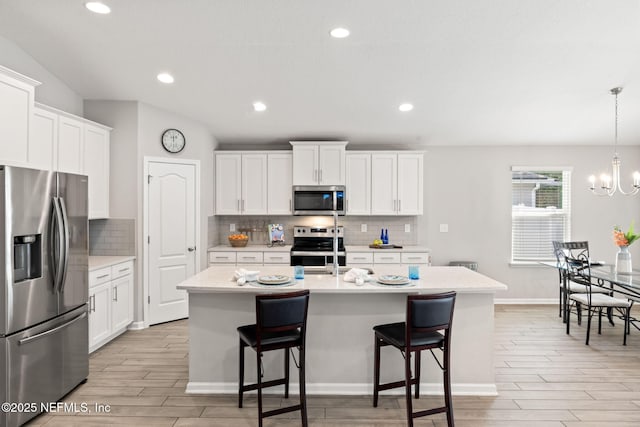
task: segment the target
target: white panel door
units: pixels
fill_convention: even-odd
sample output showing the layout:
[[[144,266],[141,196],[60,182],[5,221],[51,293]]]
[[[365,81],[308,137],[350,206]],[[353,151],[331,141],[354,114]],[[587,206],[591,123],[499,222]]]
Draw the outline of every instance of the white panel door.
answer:
[[[373,153],[371,156],[371,215],[397,215],[397,155],[393,153]]]
[[[318,145],[297,145],[293,147],[293,185],[317,185],[319,172],[318,169]]]
[[[292,153],[268,153],[267,168],[268,172],[267,185],[267,204],[268,214],[274,214],[291,215],[292,211]]]
[[[196,241],[195,228],[195,166],[186,164],[149,162],[148,207],[148,222],[149,238],[148,243],[149,325],[187,317],[188,313],[188,297],[185,291],[176,289],[176,285],[195,274]]]
[[[398,154],[398,215],[422,215],[423,211],[423,154]]]
[[[34,107],[34,111],[29,139],[28,162],[30,167],[46,170],[53,170],[55,163],[54,155],[57,147],[58,127],[58,115],[49,111]]]
[[[89,177],[88,188],[88,219],[109,218],[109,159],[110,151],[109,132],[105,129],[85,123],[84,132],[83,167],[84,173]]]
[[[93,348],[111,335],[111,312],[110,308],[111,282],[107,282],[89,289],[89,347]]]
[[[345,148],[344,143],[340,145],[320,145],[319,148],[318,183],[322,185],[345,185]]]
[[[346,153],[346,213],[353,215],[371,215],[371,154],[367,153]]]
[[[124,329],[132,322],[133,318],[132,307],[133,309],[133,275],[128,275],[112,281],[111,298],[112,301],[111,306],[112,331],[116,331]]]
[[[58,127],[57,167],[56,171],[80,174],[84,171],[82,163],[83,157],[83,132],[84,124],[80,121],[64,116],[59,116]]]
[[[267,154],[242,154],[241,192],[242,196],[241,201],[241,210],[242,214],[267,214]]]
[[[215,212],[219,215],[235,215],[241,213],[241,199],[242,195],[241,190],[242,175],[241,174],[241,154],[215,154],[216,163],[215,168],[215,187],[216,191],[215,198]]]
[[[22,83],[0,73],[0,163],[26,166],[28,159],[28,147],[29,129],[31,118],[34,99],[34,91],[33,87]]]

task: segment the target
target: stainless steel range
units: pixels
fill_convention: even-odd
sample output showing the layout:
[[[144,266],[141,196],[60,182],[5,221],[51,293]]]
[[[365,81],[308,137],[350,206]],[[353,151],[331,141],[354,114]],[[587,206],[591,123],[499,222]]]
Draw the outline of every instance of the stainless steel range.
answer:
[[[301,265],[307,267],[320,267],[324,269],[333,265],[333,248],[334,228],[329,226],[323,227],[294,226],[294,234],[293,245],[291,251],[291,265]],[[346,251],[344,245],[344,227],[338,226],[338,265],[342,266],[346,266]]]

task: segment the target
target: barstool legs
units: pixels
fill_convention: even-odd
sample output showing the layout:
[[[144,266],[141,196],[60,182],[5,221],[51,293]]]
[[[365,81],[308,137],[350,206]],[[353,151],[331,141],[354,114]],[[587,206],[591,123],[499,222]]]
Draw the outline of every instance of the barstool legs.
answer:
[[[289,373],[290,368],[289,353],[289,348],[285,348],[284,351],[284,368],[285,388],[285,392],[284,397],[287,398],[289,397],[289,379],[290,371]]]
[[[413,415],[411,385],[411,352],[407,352],[405,355],[405,387],[406,403],[407,419],[407,423],[408,427],[413,427]]]
[[[245,347],[242,339],[240,339],[239,352],[239,384],[238,403],[238,407],[241,408],[243,407],[243,398],[244,376],[244,353]]]
[[[302,425],[304,427],[308,426],[307,412],[306,397],[306,384],[305,361],[305,351],[303,347],[299,347],[299,359],[300,357],[299,366],[299,374],[300,396],[300,406]]]
[[[375,351],[374,356],[374,380],[373,403],[373,407],[378,407],[378,396],[379,392],[378,388],[380,383],[380,341],[377,336],[376,337],[374,333],[374,342],[375,340],[374,347]]]

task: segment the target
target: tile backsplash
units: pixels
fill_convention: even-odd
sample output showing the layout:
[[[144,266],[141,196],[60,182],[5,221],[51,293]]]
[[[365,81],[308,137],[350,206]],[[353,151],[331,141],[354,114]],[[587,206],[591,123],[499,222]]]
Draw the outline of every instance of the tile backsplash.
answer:
[[[235,224],[236,232],[245,232],[250,238],[249,244],[266,244],[268,240],[267,224],[277,223],[285,225],[285,240],[288,245],[293,243],[293,228],[297,225],[304,225],[308,226],[315,225],[328,226],[333,225],[332,217],[288,216],[213,216],[208,218],[209,229],[208,240],[211,246],[227,243],[227,235],[235,233],[230,231],[230,224]],[[360,216],[340,216],[337,224],[345,227],[345,245],[368,245],[375,239],[379,238],[381,229],[388,229],[389,243],[404,245],[418,245],[416,232],[417,222],[417,217]],[[367,224],[367,232],[361,232],[361,224]],[[404,232],[406,223],[410,226],[411,232]]]
[[[135,246],[136,228],[134,219],[117,219],[98,219],[89,221],[89,254],[94,256],[135,255]]]

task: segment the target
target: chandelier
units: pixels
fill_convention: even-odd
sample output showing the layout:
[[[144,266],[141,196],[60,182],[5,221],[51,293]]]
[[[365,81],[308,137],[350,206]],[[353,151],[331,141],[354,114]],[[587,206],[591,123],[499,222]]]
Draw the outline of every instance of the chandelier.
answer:
[[[633,189],[628,192],[623,191],[620,184],[620,171],[621,161],[618,155],[617,149],[618,135],[618,96],[622,90],[621,86],[610,90],[610,93],[615,96],[615,122],[614,127],[615,131],[614,136],[614,154],[612,162],[612,174],[602,174],[600,177],[600,188],[596,189],[595,183],[597,178],[593,175],[589,176],[590,185],[590,189],[595,195],[602,196],[611,196],[618,192],[624,195],[636,195],[640,189],[640,173],[636,171],[633,174]]]

